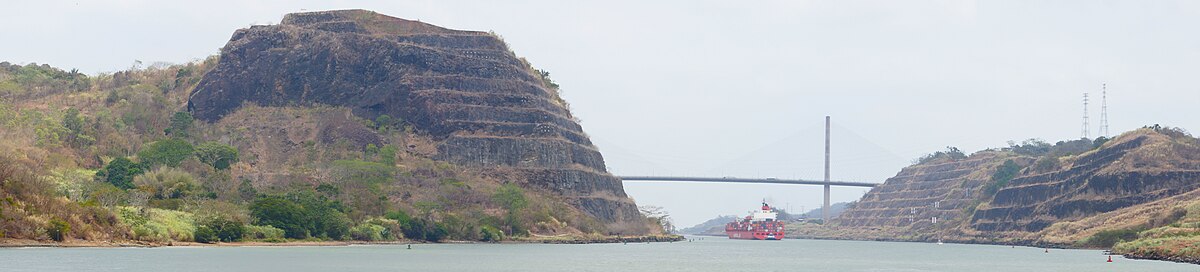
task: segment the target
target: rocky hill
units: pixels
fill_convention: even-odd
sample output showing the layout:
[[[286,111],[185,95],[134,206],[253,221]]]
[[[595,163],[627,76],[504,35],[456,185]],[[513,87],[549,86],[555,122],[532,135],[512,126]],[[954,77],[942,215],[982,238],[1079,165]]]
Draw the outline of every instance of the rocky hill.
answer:
[[[130,69],[109,74],[87,75],[46,65],[0,62],[0,246],[59,245],[175,245],[191,243],[322,241],[524,241],[561,243],[672,240],[657,224],[641,215],[616,178],[605,171],[604,161],[558,95],[558,85],[508,50],[504,42],[491,33],[453,30],[358,10],[290,14],[279,24],[238,30],[220,55],[185,64],[135,64]]]
[[[1177,129],[1154,126],[1128,132],[1112,139],[1060,142],[1054,145],[1039,143],[1019,145],[977,152],[969,156],[940,153],[902,170],[894,177],[872,190],[827,226],[802,230],[803,234],[817,237],[929,241],[940,239],[963,242],[1041,244],[1064,246],[1106,247],[1117,241],[1097,242],[1111,230],[1144,229],[1167,225],[1180,219],[1180,206],[1190,203],[1200,184],[1200,141]]]
[[[523,59],[515,56],[500,38],[485,32],[452,30],[420,22],[395,18],[364,10],[343,10],[288,14],[280,24],[238,30],[221,52],[219,63],[199,83],[188,101],[188,109],[197,119],[216,123],[245,105],[269,107],[326,105],[349,108],[355,117],[373,120],[385,115],[400,120],[419,135],[428,138],[432,148],[425,155],[460,166],[485,169],[487,175],[558,193],[571,203],[607,224],[615,233],[646,233],[645,220],[625,193],[619,180],[607,172],[602,156],[592,144],[557,93],[557,86]],[[353,144],[360,146],[389,144],[370,133],[357,133]]]

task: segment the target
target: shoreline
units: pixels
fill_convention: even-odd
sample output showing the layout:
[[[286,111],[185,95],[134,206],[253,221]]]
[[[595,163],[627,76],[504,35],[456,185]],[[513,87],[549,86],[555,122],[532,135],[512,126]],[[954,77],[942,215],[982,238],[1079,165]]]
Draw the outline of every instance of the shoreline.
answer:
[[[71,240],[64,242],[56,242],[22,239],[0,238],[0,248],[145,248],[168,247],[302,247],[306,246],[321,247],[366,245],[398,245],[421,244],[587,244],[661,242],[672,242],[686,240],[683,235],[646,235],[644,236],[615,236],[593,237],[560,237],[538,238],[521,238],[497,242],[463,241],[450,240],[436,243],[424,241],[410,240],[386,241],[298,241],[276,242],[250,241],[222,243],[174,242],[163,243],[140,241],[109,241]]]
[[[1200,258],[1187,257],[1177,256],[1163,256],[1156,254],[1143,255],[1139,254],[1113,254],[1115,255],[1119,255],[1129,259],[1140,260],[1165,261],[1170,262],[1200,265]]]

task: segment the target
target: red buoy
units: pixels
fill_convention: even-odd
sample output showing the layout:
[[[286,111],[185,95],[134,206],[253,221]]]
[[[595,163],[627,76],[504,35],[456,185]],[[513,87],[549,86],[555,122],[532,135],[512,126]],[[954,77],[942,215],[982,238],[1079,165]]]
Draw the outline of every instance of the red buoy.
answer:
[[[1108,261],[1109,263],[1113,262],[1111,255],[1109,256],[1108,257],[1107,263]]]

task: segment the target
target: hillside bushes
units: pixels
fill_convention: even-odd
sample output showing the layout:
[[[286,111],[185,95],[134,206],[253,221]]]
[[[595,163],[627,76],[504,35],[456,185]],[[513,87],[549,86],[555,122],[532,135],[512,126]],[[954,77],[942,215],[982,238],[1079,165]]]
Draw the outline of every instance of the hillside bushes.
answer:
[[[250,207],[252,216],[258,219],[258,225],[268,225],[284,230],[286,238],[301,239],[313,237],[342,240],[347,238],[351,224],[349,219],[340,209],[340,203],[320,198],[309,192],[300,192],[283,195],[269,196],[263,196],[255,200]]]
[[[193,241],[196,229],[195,221],[191,213],[153,208],[144,208],[126,206],[115,208],[122,223],[130,227],[132,238],[144,241],[159,242],[182,241]]]

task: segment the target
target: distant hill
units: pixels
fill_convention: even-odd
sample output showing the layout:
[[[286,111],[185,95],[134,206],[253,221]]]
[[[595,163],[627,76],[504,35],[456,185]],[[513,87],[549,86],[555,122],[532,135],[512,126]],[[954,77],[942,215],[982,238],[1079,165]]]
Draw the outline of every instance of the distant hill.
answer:
[[[731,215],[723,215],[706,221],[691,227],[680,229],[678,232],[682,234],[691,234],[695,235],[708,233],[711,230],[715,228],[719,229],[724,227],[725,223],[731,222],[738,217]]]
[[[839,216],[847,207],[848,203],[844,202],[840,202],[838,203],[834,203],[830,205],[830,212],[831,210],[830,218],[835,218]],[[822,208],[817,208],[803,214],[801,214],[799,218],[819,219],[822,218]]]

